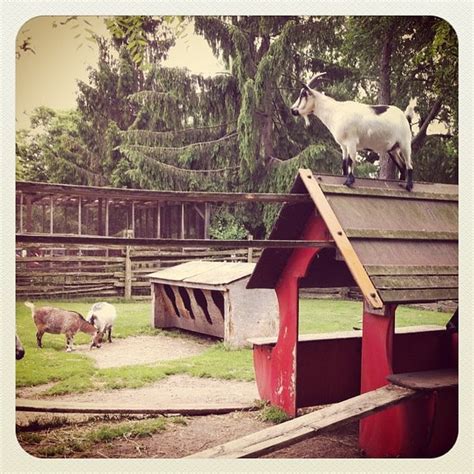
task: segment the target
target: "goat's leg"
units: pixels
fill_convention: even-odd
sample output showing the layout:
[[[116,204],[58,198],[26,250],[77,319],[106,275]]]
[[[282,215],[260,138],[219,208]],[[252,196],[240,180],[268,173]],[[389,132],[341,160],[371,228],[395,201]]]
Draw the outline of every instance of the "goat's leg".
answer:
[[[37,346],[40,348],[42,348],[42,339],[44,332],[45,331],[41,331],[39,329],[36,333]]]
[[[345,146],[341,145],[340,145],[342,152],[342,168],[343,176],[347,176],[348,172],[348,168],[347,149]]]
[[[399,149],[396,149],[392,151],[388,151],[388,154],[399,170],[400,176],[399,180],[404,181],[406,176],[406,170],[405,165],[399,151]]]
[[[112,327],[109,327],[108,330],[108,342],[111,343],[112,341],[111,335],[112,329]]]
[[[409,143],[405,146],[400,145],[400,151],[406,166],[406,188],[409,192],[413,189],[413,169],[411,157],[411,144]]]
[[[66,352],[71,352],[73,349],[73,339],[74,335],[70,333],[66,333]]]
[[[347,161],[348,165],[348,173],[346,181],[343,184],[349,187],[352,186],[355,181],[355,178],[353,172],[355,165],[355,160],[357,152],[357,147],[356,143],[350,143],[347,147],[347,151],[348,157]]]

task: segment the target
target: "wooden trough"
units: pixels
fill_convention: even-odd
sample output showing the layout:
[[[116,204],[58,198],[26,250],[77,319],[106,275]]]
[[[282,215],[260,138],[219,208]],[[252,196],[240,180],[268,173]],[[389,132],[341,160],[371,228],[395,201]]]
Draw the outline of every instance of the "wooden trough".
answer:
[[[278,307],[275,291],[266,289],[247,290],[246,286],[250,276],[255,267],[254,263],[226,262],[192,261],[149,274],[152,290],[152,326],[159,328],[173,327],[222,338],[227,346],[234,348],[242,347],[249,344],[248,338],[260,336],[276,336],[278,328]]]
[[[458,300],[458,186],[439,184],[416,183],[413,192],[407,192],[395,181],[359,179],[353,189],[342,185],[343,177],[317,175],[303,168],[299,174],[291,192],[308,194],[312,201],[283,206],[269,239],[335,241],[335,248],[321,247],[287,249],[277,248],[265,249],[249,281],[248,288],[275,289],[279,301],[280,327],[276,340],[253,340],[256,378],[260,396],[295,417],[298,408],[325,403],[337,403],[387,385],[387,377],[397,374],[457,368],[457,331],[429,328],[395,332],[395,312],[399,304]],[[449,387],[420,397],[366,418],[360,422],[360,447],[371,457],[439,456],[451,448],[457,436],[457,388]],[[298,338],[298,297],[300,288],[326,288],[358,286],[364,298],[362,338],[352,334]]]

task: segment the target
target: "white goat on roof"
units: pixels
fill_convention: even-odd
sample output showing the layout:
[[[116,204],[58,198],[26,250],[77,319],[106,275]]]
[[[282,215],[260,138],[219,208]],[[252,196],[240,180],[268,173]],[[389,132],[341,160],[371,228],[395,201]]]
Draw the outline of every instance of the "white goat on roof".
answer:
[[[351,101],[338,101],[314,89],[318,79],[326,73],[317,73],[308,84],[304,84],[296,101],[291,107],[292,115],[304,117],[306,125],[309,125],[309,115],[313,114],[317,116],[329,130],[341,148],[343,161],[343,173],[347,178],[344,184],[351,187],[355,181],[353,173],[358,149],[374,151],[380,156],[384,153],[388,153],[399,169],[401,181],[406,179],[406,190],[411,191],[413,187],[413,169],[411,157],[411,141],[412,137],[410,124],[414,113],[414,101],[411,101],[405,112],[394,106],[384,105],[369,105]]]

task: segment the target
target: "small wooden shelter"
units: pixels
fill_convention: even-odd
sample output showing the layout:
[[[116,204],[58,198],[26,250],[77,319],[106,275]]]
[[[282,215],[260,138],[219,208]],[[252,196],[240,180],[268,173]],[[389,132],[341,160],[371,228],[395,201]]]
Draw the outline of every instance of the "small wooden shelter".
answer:
[[[248,338],[263,336],[276,336],[278,328],[278,309],[275,291],[262,289],[247,290],[246,286],[250,276],[255,267],[255,263],[202,261],[191,261],[150,274],[152,293],[152,326],[160,328],[174,327],[222,338],[227,346],[236,348],[248,345]]]
[[[284,205],[269,239],[326,240],[334,245],[328,248],[265,249],[249,281],[248,288],[274,288],[279,301],[280,325],[278,338],[253,338],[256,379],[261,397],[282,408],[293,417],[300,407],[337,402],[388,385],[387,377],[408,372],[430,371],[457,367],[457,336],[442,327],[417,327],[395,332],[395,312],[399,304],[456,300],[458,295],[458,187],[453,185],[416,183],[413,192],[407,192],[395,181],[359,179],[353,188],[344,187],[342,177],[317,175],[303,168],[299,173],[291,192],[310,194],[311,202]],[[454,443],[457,433],[457,387],[435,392],[421,399],[411,400],[360,421],[360,446],[370,456],[435,456],[447,451]],[[336,287],[358,285],[364,300],[362,337],[358,332],[298,337],[298,290],[307,287]]]

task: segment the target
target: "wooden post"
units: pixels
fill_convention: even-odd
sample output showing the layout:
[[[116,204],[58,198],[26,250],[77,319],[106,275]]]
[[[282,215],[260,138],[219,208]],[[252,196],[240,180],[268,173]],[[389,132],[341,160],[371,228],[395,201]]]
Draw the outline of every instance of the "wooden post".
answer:
[[[125,249],[125,268],[124,295],[125,299],[132,299],[132,267],[130,255],[131,253],[131,246],[127,245]],[[129,238],[133,237],[133,230],[127,230],[127,237]]]
[[[161,238],[161,205],[158,201],[157,206],[157,210],[156,219],[157,223],[156,232],[156,238]]]
[[[53,197],[51,194],[50,199],[50,234],[53,234],[54,232],[54,204]]]
[[[247,260],[248,263],[252,263],[253,261],[253,249],[252,247],[248,247],[248,251]],[[247,235],[247,239],[249,242],[253,240],[253,235],[249,234]]]
[[[82,199],[79,195],[78,200],[78,235],[81,235],[82,219]]]
[[[32,200],[31,195],[27,195],[26,198],[26,232],[31,232],[32,230]]]
[[[24,195],[21,191],[20,196],[20,207],[19,211],[20,225],[20,233],[23,233],[23,207]]]
[[[131,210],[132,230],[133,234],[132,237],[134,237],[136,236],[135,227],[135,205],[134,201],[132,201],[132,205]]]
[[[106,199],[105,204],[105,235],[108,236],[109,236],[109,206],[110,202],[109,199]]]
[[[184,239],[185,237],[185,203],[181,203],[181,237],[179,238]]]
[[[210,218],[211,204],[207,202],[205,204],[204,224],[204,239],[208,239],[209,237],[209,226]]]
[[[97,231],[97,235],[104,235],[103,228],[103,202],[102,198],[99,198],[98,201],[98,218]]]

